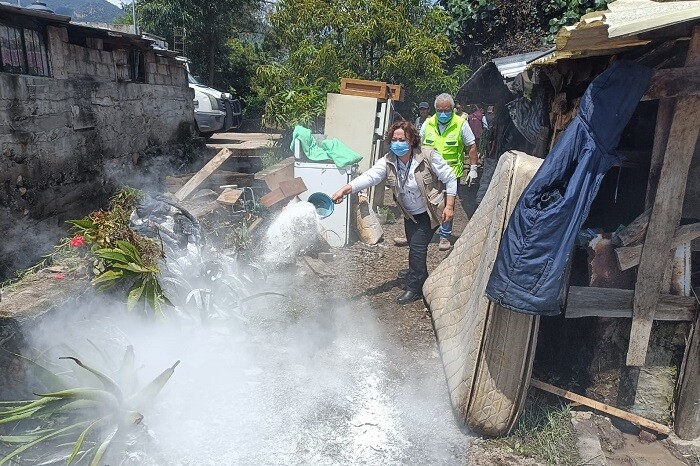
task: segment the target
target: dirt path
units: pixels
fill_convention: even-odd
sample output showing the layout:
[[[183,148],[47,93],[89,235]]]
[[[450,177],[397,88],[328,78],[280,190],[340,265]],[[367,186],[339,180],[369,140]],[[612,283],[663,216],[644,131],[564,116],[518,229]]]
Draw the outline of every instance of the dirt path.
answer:
[[[368,313],[376,320],[381,336],[395,350],[389,356],[389,363],[395,369],[384,373],[388,384],[406,384],[409,379],[411,385],[424,387],[421,406],[403,406],[402,410],[410,411],[415,409],[432,411],[434,420],[440,419],[425,445],[442,444],[452,452],[451,459],[440,458],[440,464],[494,464],[489,453],[479,452],[477,446],[468,451],[475,435],[460,430],[458,422],[452,414],[442,366],[429,312],[422,300],[404,306],[397,304],[396,299],[402,292],[402,281],[396,277],[399,270],[407,267],[408,248],[394,246],[393,237],[403,236],[403,222],[396,208],[397,220],[384,226],[384,241],[378,245],[368,246],[358,241],[349,247],[333,250],[334,260],[325,264],[332,277],[318,277],[319,284],[332,295],[333,301],[357,309],[366,317]],[[429,270],[433,270],[451,251],[438,251],[438,239],[436,235],[429,247],[428,260]],[[453,233],[461,232],[467,222],[465,211],[458,205]],[[499,464],[534,464],[513,457]],[[391,197],[386,194],[385,205],[394,207]]]

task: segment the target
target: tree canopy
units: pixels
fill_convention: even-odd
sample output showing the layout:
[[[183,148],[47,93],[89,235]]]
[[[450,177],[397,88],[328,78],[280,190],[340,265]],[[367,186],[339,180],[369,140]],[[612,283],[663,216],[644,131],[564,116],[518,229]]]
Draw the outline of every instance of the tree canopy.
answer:
[[[327,92],[338,92],[341,77],[360,78],[404,84],[407,102],[398,105],[398,110],[408,117],[415,111],[414,105],[421,100],[431,101],[439,92],[454,92],[468,78],[470,70],[495,57],[541,49],[563,25],[571,24],[589,11],[605,9],[609,0],[346,0],[219,0],[215,2],[196,0],[138,0],[137,17],[143,30],[165,37],[173,45],[173,34],[185,32],[185,42],[192,72],[201,76],[215,88],[234,92],[243,98],[249,113],[264,113],[265,123],[285,127],[300,123],[310,125],[324,114]]]
[[[247,62],[240,62],[247,55],[240,50],[252,44],[243,44],[238,40],[241,33],[251,33],[262,28],[262,0],[228,0],[206,1],[182,0],[140,0],[137,4],[137,20],[143,30],[159,35],[167,39],[172,47],[174,34],[184,34],[187,55],[190,60],[193,72],[202,76],[209,85],[227,89],[245,81],[234,75],[238,73],[246,74],[246,68],[255,65]],[[247,73],[248,82],[252,76],[252,71]]]
[[[460,55],[467,58],[474,57],[481,62],[477,57],[485,55],[488,59],[540,49],[547,43],[551,43],[552,37],[562,26],[575,23],[584,13],[606,9],[609,0],[438,0],[452,18],[449,28],[449,36],[457,48]]]
[[[451,72],[447,71],[446,60],[452,52],[451,45],[445,32],[450,19],[444,10],[427,0],[347,0],[340,2],[329,0],[279,0],[274,11],[270,16],[270,33],[268,40],[272,48],[278,51],[275,61],[258,67],[255,83],[265,102],[265,116],[268,123],[286,125],[297,123],[308,124],[323,113],[327,92],[337,92],[341,77],[370,79],[403,84],[410,102],[434,97],[437,93],[455,90],[469,71],[464,67],[459,67]],[[411,113],[409,104],[399,109]]]

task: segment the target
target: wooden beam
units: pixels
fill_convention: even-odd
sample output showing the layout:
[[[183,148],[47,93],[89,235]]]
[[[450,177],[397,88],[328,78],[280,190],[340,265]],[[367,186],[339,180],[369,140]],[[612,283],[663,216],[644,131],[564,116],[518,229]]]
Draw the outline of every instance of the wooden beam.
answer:
[[[634,291],[613,288],[583,287],[571,286],[568,293],[565,315],[566,318],[601,317],[624,318],[631,318],[633,313]],[[664,294],[660,297],[653,320],[674,321],[693,321],[697,308],[697,299],[692,297]]]
[[[623,271],[638,265],[640,262],[643,244],[633,246],[616,248],[615,251],[620,269]],[[669,250],[672,250],[699,237],[700,237],[700,223],[692,223],[694,224],[684,225],[676,229],[675,235]]]
[[[700,223],[692,223],[694,224],[683,225],[676,229],[675,237],[674,237],[672,245],[674,248],[700,237]]]
[[[638,57],[634,59],[637,62],[646,66],[653,68],[658,64],[659,60],[665,60],[667,56],[671,55],[676,45],[676,40],[668,40],[657,45],[652,49],[647,51]]]
[[[623,229],[613,235],[612,240],[614,244],[626,246],[639,243],[643,241],[645,236],[651,214],[651,209],[648,209]]]
[[[659,300],[664,273],[669,262],[669,247],[680,221],[690,164],[697,144],[700,130],[700,95],[678,99],[676,105],[653,207],[639,266],[635,291],[633,316],[627,360],[627,365],[642,366],[645,362],[654,315]],[[686,60],[686,66],[700,65],[700,26],[695,26],[693,36],[690,43]]]
[[[641,99],[642,101],[680,97],[685,97],[700,94],[700,66],[687,66],[680,68],[672,68],[655,70],[652,75],[648,89]]]
[[[689,342],[686,348],[680,376],[680,388],[676,406],[677,407],[674,422],[674,427],[677,435],[684,440],[692,440],[700,437],[700,314],[694,323]]]
[[[668,138],[675,109],[675,99],[663,99],[659,101],[652,151],[647,187],[645,202],[645,208],[649,210],[653,205],[655,197],[665,153],[668,142]]]
[[[584,405],[593,409],[630,422],[642,428],[648,429],[659,433],[663,435],[668,435],[672,432],[669,427],[609,405],[597,401],[569,391],[551,385],[532,378],[530,385],[552,394],[559,396],[571,401]]]
[[[281,181],[276,189],[266,194],[260,198],[260,203],[266,207],[270,207],[286,199],[299,195],[307,190],[302,178],[298,177],[290,180]]]
[[[240,188],[252,186],[255,179],[255,174],[251,173],[244,173],[228,171],[219,169],[213,173],[199,185],[198,189],[207,188],[216,191],[220,190],[222,186],[235,185]],[[168,192],[175,193],[181,189],[196,173],[172,176],[166,176],[165,183]]]
[[[177,200],[181,201],[185,199],[204,181],[230,157],[232,153],[229,149],[223,148],[214,157],[181,188],[174,195]]]
[[[636,266],[639,265],[640,262],[643,245],[639,243],[639,245],[624,247],[616,248],[615,251],[616,256],[620,270],[624,271]]]

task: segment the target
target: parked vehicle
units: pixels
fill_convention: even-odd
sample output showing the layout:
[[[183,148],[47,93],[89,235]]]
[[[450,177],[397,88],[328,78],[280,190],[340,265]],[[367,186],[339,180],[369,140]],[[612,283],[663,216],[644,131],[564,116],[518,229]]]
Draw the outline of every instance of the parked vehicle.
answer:
[[[202,84],[197,78],[188,72],[188,81],[189,87],[195,92],[194,103],[195,123],[200,136],[207,138],[218,132],[225,132],[231,129],[239,128],[242,124],[242,107],[239,99],[236,99],[229,93],[222,92]]]

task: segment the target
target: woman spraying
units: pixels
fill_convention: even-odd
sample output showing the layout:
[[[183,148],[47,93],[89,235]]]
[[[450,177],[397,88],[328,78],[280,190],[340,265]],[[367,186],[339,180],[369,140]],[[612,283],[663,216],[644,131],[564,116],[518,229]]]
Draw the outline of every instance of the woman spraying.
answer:
[[[378,184],[385,179],[393,193],[394,199],[403,213],[405,232],[409,247],[409,267],[406,276],[406,291],[396,299],[402,305],[422,298],[422,286],[428,276],[427,265],[427,255],[428,245],[439,225],[453,218],[455,198],[457,191],[457,179],[452,171],[439,154],[432,149],[421,150],[419,133],[411,123],[405,121],[395,122],[387,133],[386,140],[391,150],[372,167],[333,194],[332,198],[335,203],[341,202],[343,196],[363,190]]]

